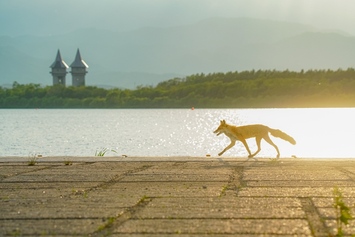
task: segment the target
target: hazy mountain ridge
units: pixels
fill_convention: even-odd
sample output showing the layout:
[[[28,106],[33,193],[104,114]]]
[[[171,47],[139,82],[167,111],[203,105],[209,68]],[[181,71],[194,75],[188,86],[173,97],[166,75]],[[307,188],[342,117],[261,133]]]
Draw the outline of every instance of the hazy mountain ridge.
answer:
[[[60,49],[64,60],[69,64],[74,60],[76,49],[80,48],[83,58],[89,66],[87,80],[87,85],[110,85],[120,87],[133,88],[139,85],[154,85],[161,81],[175,77],[197,73],[236,71],[255,69],[299,70],[355,67],[355,37],[335,32],[322,32],[313,27],[301,24],[266,20],[243,18],[211,18],[194,24],[164,28],[141,28],[133,31],[119,32],[97,29],[81,29],[64,35],[40,36],[28,36],[14,37],[0,36],[0,84],[11,83],[15,81],[22,83],[40,83],[49,86],[52,82],[49,65],[54,61],[57,49]],[[71,75],[67,74],[67,85],[71,85]]]

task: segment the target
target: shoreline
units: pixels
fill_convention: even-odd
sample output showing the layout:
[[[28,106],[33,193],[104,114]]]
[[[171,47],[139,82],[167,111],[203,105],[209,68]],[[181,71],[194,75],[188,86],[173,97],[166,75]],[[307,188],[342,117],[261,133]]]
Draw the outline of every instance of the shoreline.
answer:
[[[306,157],[299,157],[295,158],[291,157],[282,157],[278,159],[274,158],[268,158],[262,157],[254,159],[249,159],[245,157],[230,157],[226,156],[222,157],[214,156],[208,156],[204,157],[200,156],[130,156],[125,155],[121,156],[47,156],[34,157],[30,156],[0,156],[0,163],[7,162],[25,162],[29,160],[35,160],[39,163],[46,162],[60,162],[69,160],[75,162],[106,162],[110,161],[114,162],[123,161],[127,162],[130,161],[172,161],[170,162],[179,161],[216,161],[223,160],[237,162],[247,162],[270,161],[280,161],[278,162],[287,161],[355,161],[355,157],[353,158],[336,158],[338,157],[330,158]]]

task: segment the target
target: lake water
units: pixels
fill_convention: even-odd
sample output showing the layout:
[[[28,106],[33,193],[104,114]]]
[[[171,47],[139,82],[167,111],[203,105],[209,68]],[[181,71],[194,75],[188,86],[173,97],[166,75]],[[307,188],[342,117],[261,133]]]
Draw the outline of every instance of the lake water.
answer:
[[[106,148],[112,149],[117,152],[108,152],[105,156],[195,156],[204,157],[208,154],[214,157],[229,144],[229,139],[224,135],[216,136],[213,132],[218,126],[220,120],[225,119],[228,123],[239,125],[261,123],[273,128],[279,129],[294,137],[297,142],[295,146],[283,140],[269,136],[278,146],[282,157],[319,158],[355,158],[355,108],[326,108],[324,109],[178,109],[0,109],[0,156],[30,156],[34,154],[40,154],[44,156],[94,156],[96,152]],[[241,143],[237,142],[236,146],[225,153],[223,157],[247,157],[247,152]],[[262,150],[256,157],[276,157],[276,150],[263,140]],[[256,150],[255,139],[247,139],[252,153]]]

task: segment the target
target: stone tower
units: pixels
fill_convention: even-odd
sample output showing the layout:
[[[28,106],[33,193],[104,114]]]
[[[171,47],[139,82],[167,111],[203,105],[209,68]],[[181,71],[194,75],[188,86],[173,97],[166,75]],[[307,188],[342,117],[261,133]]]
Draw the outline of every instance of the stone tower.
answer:
[[[78,48],[74,62],[70,65],[71,69],[72,79],[72,85],[75,86],[85,86],[85,74],[86,76],[88,66],[82,58],[80,54],[80,52]]]
[[[68,65],[65,63],[61,56],[59,49],[58,50],[57,55],[55,60],[51,66],[49,67],[52,69],[50,73],[52,74],[53,80],[53,85],[57,85],[60,84],[65,86],[66,82],[66,77]]]

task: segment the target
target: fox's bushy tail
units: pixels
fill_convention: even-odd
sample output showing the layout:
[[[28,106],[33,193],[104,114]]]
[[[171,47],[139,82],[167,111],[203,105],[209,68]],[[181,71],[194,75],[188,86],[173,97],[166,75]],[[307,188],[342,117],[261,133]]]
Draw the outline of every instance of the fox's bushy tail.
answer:
[[[280,130],[276,129],[271,129],[270,127],[270,131],[269,129],[271,135],[275,137],[278,137],[284,140],[289,142],[294,145],[296,144],[296,143],[295,139]]]

